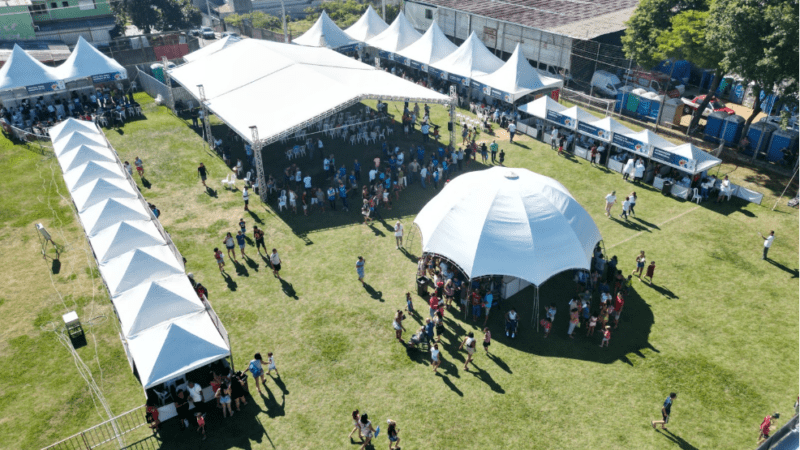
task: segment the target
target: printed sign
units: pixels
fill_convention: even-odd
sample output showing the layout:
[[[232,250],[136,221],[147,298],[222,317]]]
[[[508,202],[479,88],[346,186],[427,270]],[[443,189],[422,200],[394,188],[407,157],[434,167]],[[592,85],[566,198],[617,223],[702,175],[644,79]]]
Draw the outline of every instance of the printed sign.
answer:
[[[653,152],[652,159],[676,168],[693,173],[696,167],[696,162],[694,161],[660,148],[654,147]]]
[[[121,80],[127,78],[126,74],[119,72],[110,73],[94,75],[93,74],[92,79],[93,83],[101,83]]]
[[[582,122],[578,122],[578,131],[598,139],[605,141],[609,141],[610,137],[610,132],[588,124]]]
[[[614,134],[612,143],[623,149],[630,151],[637,154],[645,156],[649,156],[650,152],[650,146],[642,142],[620,134]]]
[[[33,94],[63,90],[65,89],[65,83],[60,80],[54,82],[44,83],[35,85],[27,86],[26,87],[28,94]]]
[[[550,121],[566,127],[574,129],[575,127],[574,119],[564,115],[558,113],[554,111],[547,111],[546,119]]]
[[[389,52],[381,50],[379,50],[378,53],[379,57],[385,59],[389,59],[389,60],[393,59],[391,57],[392,54]]]

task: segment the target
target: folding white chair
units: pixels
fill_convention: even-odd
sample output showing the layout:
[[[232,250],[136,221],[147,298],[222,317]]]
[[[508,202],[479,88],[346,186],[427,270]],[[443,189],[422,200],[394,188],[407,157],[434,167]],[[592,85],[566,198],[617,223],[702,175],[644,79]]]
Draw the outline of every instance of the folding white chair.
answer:
[[[386,132],[389,135],[393,135],[394,130],[393,127],[387,127]]]
[[[306,147],[301,145],[302,146],[295,146],[294,149],[294,157],[298,159],[300,155],[305,156],[306,156]]]
[[[386,141],[385,132],[386,131],[382,131],[378,134],[378,138],[383,140]]]
[[[291,149],[286,150],[286,156],[288,160],[292,160],[295,155],[293,149],[289,148]]]
[[[693,188],[693,193],[692,197],[690,201],[696,201],[697,204],[699,204],[702,199],[702,197],[699,193],[698,188]]]
[[[278,202],[279,212],[283,210],[284,209],[288,209],[287,204],[287,200],[286,191],[282,190],[280,195],[278,199]]]
[[[222,186],[227,189],[231,189],[231,190],[235,188],[235,180],[236,180],[235,176],[231,173],[229,173],[226,177],[226,179],[221,180]]]
[[[378,135],[375,131],[371,132],[367,141],[368,143],[370,139],[375,143],[377,142],[377,137]]]
[[[350,136],[350,143],[351,145],[355,145],[356,141],[359,136],[358,136],[354,134]],[[359,141],[360,143],[360,138]]]

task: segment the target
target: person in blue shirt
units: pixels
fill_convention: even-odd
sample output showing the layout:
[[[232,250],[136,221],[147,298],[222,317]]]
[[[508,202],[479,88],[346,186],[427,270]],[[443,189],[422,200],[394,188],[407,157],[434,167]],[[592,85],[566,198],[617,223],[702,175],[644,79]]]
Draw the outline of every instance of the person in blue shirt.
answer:
[[[360,183],[361,168],[361,166],[357,159],[356,159],[354,163],[353,169],[355,173],[355,177],[358,182]]]
[[[441,147],[439,147],[438,150],[439,159],[443,159],[444,157],[445,152],[443,148]]]
[[[389,165],[392,172],[394,172],[396,169],[396,163],[397,163],[395,158],[393,154],[389,159]]]
[[[387,177],[384,183],[384,188],[388,191],[390,192],[392,186],[392,182],[391,177]]]
[[[666,430],[667,428],[664,426],[669,422],[669,418],[671,411],[671,407],[675,398],[677,397],[677,394],[673,392],[666,398],[662,407],[662,421],[651,421],[651,425],[655,430],[656,425],[660,424],[662,429]]]
[[[437,189],[438,189],[439,176],[439,172],[438,170],[434,170],[433,174],[433,178],[434,188]]]
[[[426,321],[424,329],[425,331],[425,337],[429,345],[433,342],[434,338],[434,324],[430,318],[429,317]]]
[[[344,164],[343,164],[339,170],[339,178],[343,180],[346,178],[346,168]]]
[[[245,236],[242,231],[239,231],[236,237],[237,242],[239,246],[241,255],[244,260],[246,258],[245,251]]]
[[[420,162],[421,164],[424,160],[425,156],[425,152],[423,148],[422,147],[418,147],[417,150],[417,158]]]
[[[330,187],[329,187],[327,191],[327,195],[331,209],[335,211],[336,209],[335,204],[336,206],[336,191],[332,186]]]
[[[491,291],[489,291],[484,297],[483,301],[483,305],[485,310],[485,318],[483,326],[487,326],[486,325],[489,315],[489,313],[492,307],[493,301],[493,295]]]
[[[386,142],[387,141],[384,141],[381,148],[383,153],[388,156],[389,154],[389,148]]]
[[[340,183],[338,189],[340,199],[341,197],[343,209],[345,211],[349,211],[347,199],[347,192],[348,192],[344,184]]]
[[[433,166],[435,168],[437,167],[439,163],[439,158],[438,160],[435,156],[432,160]]]

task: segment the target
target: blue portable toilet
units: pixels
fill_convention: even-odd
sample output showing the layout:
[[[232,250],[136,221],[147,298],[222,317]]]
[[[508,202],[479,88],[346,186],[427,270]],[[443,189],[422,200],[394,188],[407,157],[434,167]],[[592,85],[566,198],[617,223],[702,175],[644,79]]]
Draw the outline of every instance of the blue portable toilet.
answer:
[[[729,115],[723,111],[715,111],[706,118],[706,122],[703,139],[711,142],[718,143],[722,128],[724,119]]]
[[[658,119],[659,111],[661,107],[661,103],[662,97],[654,93],[651,92],[644,95],[649,99],[650,103],[648,113],[646,119],[650,121],[654,122]]]
[[[740,81],[733,84],[729,96],[729,100],[734,103],[738,104],[742,104],[745,94],[747,86],[745,81]]]
[[[773,131],[767,151],[767,160],[771,162],[779,161],[783,159],[784,155],[782,150],[787,148],[791,150],[796,149],[798,145],[798,132],[791,130],[779,130]]]
[[[743,117],[736,115],[728,115],[723,121],[722,128],[719,136],[720,140],[724,140],[726,145],[732,146],[736,146],[741,138],[741,134],[745,121]]]
[[[628,96],[633,89],[631,86],[624,86],[619,89],[616,98],[615,111],[621,113],[625,108],[627,104],[627,100]]]
[[[700,91],[708,91],[713,83],[714,77],[714,71],[704,70],[702,73],[700,84]]]
[[[636,115],[640,117],[645,118],[648,116],[651,102],[650,98],[648,97],[649,91],[639,96],[639,102],[636,111]]]
[[[643,89],[638,88],[631,91],[626,97],[625,110],[623,111],[625,114],[635,116],[638,109],[639,99],[639,95],[642,93]]]
[[[771,135],[777,128],[775,125],[765,122],[758,122],[760,123],[751,124],[747,136],[750,142],[747,149],[743,153],[752,157],[754,151],[760,154],[765,152],[769,143]]]

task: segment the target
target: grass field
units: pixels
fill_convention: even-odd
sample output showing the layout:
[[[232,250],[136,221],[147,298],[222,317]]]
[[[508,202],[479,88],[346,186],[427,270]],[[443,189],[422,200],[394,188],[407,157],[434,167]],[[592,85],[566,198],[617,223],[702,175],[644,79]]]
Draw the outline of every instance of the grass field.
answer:
[[[352,408],[368,412],[377,426],[392,418],[399,423],[402,448],[753,449],[762,417],[775,410],[790,418],[798,384],[798,214],[782,200],[775,211],[770,211],[786,180],[725,163],[718,173],[766,194],[762,206],[740,202],[695,204],[665,197],[649,187],[627,185],[618,174],[592,167],[581,159],[559,157],[545,145],[523,136],[516,145],[501,143],[509,167],[522,167],[557,178],[596,220],[608,252],[619,257],[623,272],[630,272],[639,249],[658,262],[654,287],[636,281],[609,349],[598,349],[599,338],[567,338],[566,304],[575,289],[570,274],[559,275],[541,287],[541,303],[560,305],[552,336],[544,340],[525,319],[515,341],[502,336],[502,312],[494,311],[488,322],[495,338],[489,357],[478,351],[473,370],[463,371],[465,353],[457,351],[458,340],[477,327],[448,311],[441,374],[435,377],[425,353],[408,351],[393,338],[392,311],[404,306],[404,293],[413,289],[415,258],[421,252],[418,232],[407,254],[395,250],[390,226],[399,218],[410,232],[414,215],[436,192],[412,185],[374,227],[361,225],[357,208],[302,217],[253,201],[252,215],[243,215],[241,192],[220,189],[227,170],[187,124],[139,93],[146,118],[106,132],[122,159],[143,158],[150,187],[141,186],[145,197],[162,211],[161,221],[188,262],[187,269],[209,289],[211,301],[231,335],[234,365],[242,369],[255,351],[274,351],[282,383],[267,379],[268,393],[260,398],[251,383],[254,402],[230,419],[209,418],[208,441],[167,429],[162,448],[221,449],[358,448],[346,439]],[[0,299],[0,316],[5,319],[0,340],[0,448],[38,449],[105,419],[65,348],[50,330],[64,312],[76,308],[85,325],[88,344],[78,350],[116,415],[142,404],[144,397],[126,362],[115,318],[54,158],[1,139],[0,229],[6,284]],[[275,279],[252,246],[246,264],[228,264],[229,279],[220,275],[211,253],[227,231],[235,231],[240,217],[265,229],[267,248],[277,247],[284,263],[284,283]],[[626,223],[603,216],[603,196],[614,189],[620,194],[636,190],[638,217]],[[34,223],[43,222],[64,248],[59,267],[42,259]],[[350,168],[355,157],[365,164],[378,150],[338,145],[325,139],[326,151]],[[653,431],[648,421],[658,418],[661,403],[670,391],[678,392],[669,433]],[[279,175],[286,164],[280,144],[265,149],[267,171]],[[531,288],[503,303],[530,318]],[[761,261],[761,233],[777,230],[770,261]],[[211,192],[204,190],[195,173],[200,160],[209,167]],[[357,255],[366,257],[366,288],[357,282],[354,267]],[[300,163],[320,182],[321,162]],[[444,126],[445,109],[434,107],[432,120]],[[388,444],[381,434],[375,448]],[[418,317],[405,321],[411,331]]]

